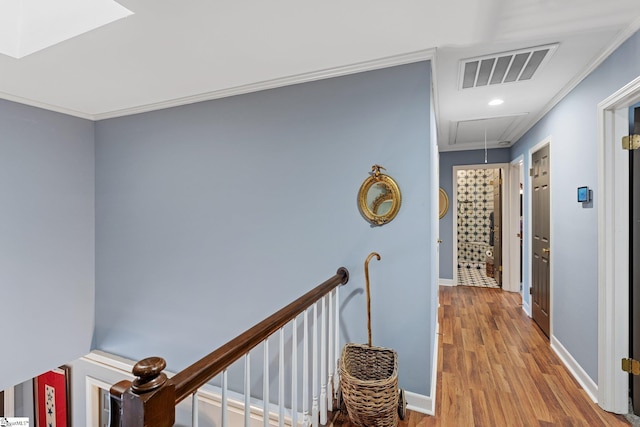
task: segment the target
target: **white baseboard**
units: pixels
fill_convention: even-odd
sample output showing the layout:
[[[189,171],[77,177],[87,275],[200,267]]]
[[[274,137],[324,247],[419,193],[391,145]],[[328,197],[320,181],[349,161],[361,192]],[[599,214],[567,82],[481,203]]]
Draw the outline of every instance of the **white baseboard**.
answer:
[[[597,385],[582,368],[576,360],[571,355],[565,347],[553,335],[551,338],[551,348],[561,360],[575,379],[582,387],[592,400],[595,403],[597,403],[598,387]]]
[[[405,394],[407,402],[407,409],[425,414],[434,416],[435,413],[437,377],[439,336],[439,325],[437,322],[435,330],[433,348],[433,358],[430,396],[427,396],[416,393],[405,391]]]
[[[138,362],[98,350],[93,350],[92,352],[82,357],[81,359],[87,362],[106,369],[126,375],[129,378],[133,379],[132,368]]]
[[[411,392],[405,391],[405,395],[407,402],[407,409],[413,411],[418,412],[429,415],[434,415],[434,400],[430,396],[426,396],[419,394]]]
[[[525,313],[530,317],[532,316],[531,313],[531,309],[529,303],[527,303],[523,298],[522,304],[522,308]]]
[[[438,282],[440,286],[456,286],[456,284],[454,280],[453,279],[449,279],[439,278]]]

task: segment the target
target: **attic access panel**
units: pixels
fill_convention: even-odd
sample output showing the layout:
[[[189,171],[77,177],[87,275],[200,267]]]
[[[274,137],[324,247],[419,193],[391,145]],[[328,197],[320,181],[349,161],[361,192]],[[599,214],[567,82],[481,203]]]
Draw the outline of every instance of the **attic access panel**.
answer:
[[[484,142],[486,130],[487,140],[488,144],[496,144],[502,141],[508,141],[512,133],[528,113],[522,113],[514,115],[476,119],[453,122],[451,137],[451,144],[460,145],[479,143]]]

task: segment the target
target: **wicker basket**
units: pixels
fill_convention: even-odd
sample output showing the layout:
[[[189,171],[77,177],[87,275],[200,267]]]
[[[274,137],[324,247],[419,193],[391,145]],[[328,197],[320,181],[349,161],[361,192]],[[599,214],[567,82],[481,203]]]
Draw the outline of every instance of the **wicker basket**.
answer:
[[[399,400],[397,355],[394,350],[366,345],[349,343],[343,348],[340,361],[341,385],[342,397],[346,406],[351,422],[361,427],[394,427],[398,425],[398,408]]]

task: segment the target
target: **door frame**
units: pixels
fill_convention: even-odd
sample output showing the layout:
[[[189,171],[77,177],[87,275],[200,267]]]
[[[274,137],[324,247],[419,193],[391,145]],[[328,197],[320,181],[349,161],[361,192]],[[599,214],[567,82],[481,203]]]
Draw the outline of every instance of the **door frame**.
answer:
[[[4,417],[15,417],[15,396],[14,387],[12,386],[4,390]]]
[[[516,276],[511,271],[512,260],[511,262],[512,242],[506,237],[512,234],[511,220],[505,221],[505,219],[510,219],[512,214],[510,209],[513,205],[512,200],[512,191],[509,191],[511,178],[509,173],[510,163],[488,163],[485,164],[454,165],[452,169],[452,196],[451,207],[453,215],[452,231],[453,263],[453,285],[457,287],[457,265],[458,261],[457,232],[458,208],[457,199],[457,171],[471,169],[501,169],[503,178],[502,189],[503,198],[502,203],[503,216],[502,221],[501,236],[503,244],[502,251],[503,279],[503,290],[514,292],[519,292],[519,282],[514,284],[511,279]]]
[[[640,101],[640,76],[597,104],[597,149],[599,198],[596,202],[598,210],[598,404],[607,411],[622,414],[628,413],[628,375],[620,369],[620,359],[629,356],[629,263],[627,255],[629,248],[629,174],[628,155],[621,147],[621,138],[628,134],[629,117],[628,108]]]
[[[520,278],[520,254],[519,250],[520,244],[520,240],[517,235],[520,227],[520,184],[524,166],[524,155],[520,155],[515,159],[510,162],[508,181],[509,205],[508,219],[511,232],[509,234],[508,241],[510,257],[508,284],[509,289],[503,287],[503,289],[513,292],[524,293],[524,284],[522,290],[520,287],[521,283]],[[521,295],[524,302],[524,295]]]

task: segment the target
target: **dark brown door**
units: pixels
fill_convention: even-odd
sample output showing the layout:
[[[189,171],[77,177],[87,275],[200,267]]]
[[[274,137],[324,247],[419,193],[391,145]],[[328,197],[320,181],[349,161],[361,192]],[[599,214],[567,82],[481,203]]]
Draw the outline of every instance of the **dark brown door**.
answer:
[[[549,144],[534,153],[532,157],[533,172],[532,181],[532,298],[532,312],[534,320],[548,337],[550,332],[550,217],[549,209],[550,205],[549,152]]]
[[[494,208],[493,212],[494,216],[493,227],[493,240],[494,268],[494,277],[499,287],[502,287],[502,247],[501,243],[502,231],[502,213],[501,209],[502,205],[502,185],[501,169],[496,169],[494,172],[493,187],[493,198]]]
[[[4,401],[4,391],[0,391],[0,416],[5,416]]]
[[[640,152],[631,150],[630,155],[630,205],[631,209],[630,216],[630,238],[631,238],[629,263],[630,267],[630,338],[631,358],[640,361],[640,269],[637,265],[637,260],[640,255]],[[630,375],[630,385],[633,411],[635,415],[640,415],[640,376]],[[630,131],[634,134],[640,134],[640,108],[635,108],[633,115],[634,119]]]

